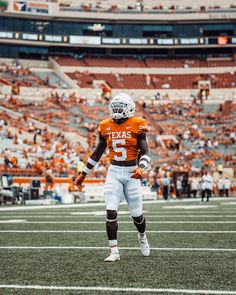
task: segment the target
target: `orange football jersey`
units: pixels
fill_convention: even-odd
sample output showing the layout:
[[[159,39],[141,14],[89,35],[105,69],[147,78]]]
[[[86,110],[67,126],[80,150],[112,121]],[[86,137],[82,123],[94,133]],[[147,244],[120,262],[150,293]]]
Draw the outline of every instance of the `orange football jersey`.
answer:
[[[121,161],[125,161],[136,160],[138,156],[139,151],[138,144],[138,134],[142,132],[147,132],[148,128],[146,120],[142,118],[136,117],[132,117],[127,120],[121,124],[117,124],[112,118],[101,121],[99,125],[98,130],[101,134],[106,140],[107,146],[109,150],[109,156],[111,160]]]

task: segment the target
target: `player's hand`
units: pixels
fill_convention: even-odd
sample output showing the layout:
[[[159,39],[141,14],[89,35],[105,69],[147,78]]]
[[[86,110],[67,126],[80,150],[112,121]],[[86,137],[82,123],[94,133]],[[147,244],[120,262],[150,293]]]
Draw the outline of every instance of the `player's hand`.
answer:
[[[86,175],[82,174],[81,172],[77,177],[74,183],[75,186],[78,187],[79,191],[83,191],[82,190],[84,186],[83,183],[85,179]]]
[[[140,179],[142,178],[143,170],[142,168],[138,167],[136,168],[129,173],[133,173],[133,176],[132,174],[131,178]]]

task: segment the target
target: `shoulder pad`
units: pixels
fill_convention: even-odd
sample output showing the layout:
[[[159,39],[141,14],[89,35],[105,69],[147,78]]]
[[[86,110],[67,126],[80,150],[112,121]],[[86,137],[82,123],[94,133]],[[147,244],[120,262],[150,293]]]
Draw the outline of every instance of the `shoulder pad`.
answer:
[[[147,127],[147,123],[145,119],[140,117],[137,117],[136,120],[138,127],[139,132],[148,132],[149,130],[148,125]]]
[[[106,124],[110,123],[111,119],[110,121],[110,118],[106,119],[105,119],[101,121],[100,121],[99,125],[102,126],[106,125]]]
[[[111,122],[110,118],[103,120],[99,123],[98,127],[98,131],[101,133],[102,133],[106,125],[107,125]]]

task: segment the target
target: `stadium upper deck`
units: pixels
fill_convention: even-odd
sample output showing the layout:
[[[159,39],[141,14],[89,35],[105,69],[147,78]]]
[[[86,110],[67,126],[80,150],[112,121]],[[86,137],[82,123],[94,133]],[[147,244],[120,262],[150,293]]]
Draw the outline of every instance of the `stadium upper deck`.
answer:
[[[82,0],[65,2],[69,0],[55,2],[39,1],[27,1],[11,0],[6,10],[0,13],[0,57],[24,57],[46,58],[50,55],[80,55],[84,52],[101,55],[157,55],[166,57],[197,55],[204,58],[210,56],[231,57],[235,54],[236,34],[236,5],[230,0],[226,0],[222,3],[218,0],[214,1],[214,5],[208,0],[204,1],[198,0],[192,5],[190,0],[160,1],[147,0],[143,1],[134,0],[122,1],[89,1],[84,4]]]
[[[47,1],[43,0],[39,1],[25,1],[24,5],[24,1],[10,0],[7,11],[13,13],[17,13],[21,12],[28,13],[35,13],[43,15],[50,15],[54,17],[67,17],[71,18],[76,17],[97,19],[142,20],[157,20],[157,14],[159,19],[163,19],[168,13],[169,15],[168,20],[187,19],[195,20],[194,19],[229,18],[235,17],[236,6],[233,0],[225,0],[223,1],[217,0],[213,3],[209,0],[204,1],[200,0],[190,1],[192,0],[160,0],[156,1],[150,0],[126,0],[128,1],[116,0],[96,1],[90,0],[86,1],[80,0],[65,0]]]

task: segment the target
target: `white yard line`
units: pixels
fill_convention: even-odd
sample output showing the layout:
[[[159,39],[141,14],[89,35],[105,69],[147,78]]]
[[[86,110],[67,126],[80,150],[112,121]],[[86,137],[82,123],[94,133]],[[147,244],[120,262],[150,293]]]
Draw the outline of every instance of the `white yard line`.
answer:
[[[170,210],[144,210],[145,215],[148,214],[169,215],[176,214],[180,214],[185,216],[189,214],[189,215],[194,214],[219,214],[217,213],[226,214],[235,213],[236,207],[235,210],[224,210],[226,209],[218,210],[201,210],[203,211],[197,210],[187,210],[183,211],[177,210],[176,211]],[[57,210],[51,211],[44,211],[40,212],[40,210],[37,212],[34,211],[35,214],[40,215],[48,214],[51,215],[87,215],[93,215],[94,211],[89,211],[85,213],[84,211],[55,211]],[[1,216],[19,216],[23,215],[32,214],[32,212],[10,212],[6,211],[6,212],[0,210],[1,214]],[[104,208],[103,215],[105,216],[106,213]],[[128,212],[127,215],[131,215]],[[123,214],[121,215],[125,215],[127,214]],[[99,216],[101,215],[96,215]]]
[[[0,211],[9,211],[30,210],[34,209],[39,210],[50,209],[54,208],[57,209],[72,208],[101,207],[105,207],[105,202],[100,202],[102,203],[95,203],[75,204],[70,204],[64,205],[66,204],[50,205],[40,205],[34,206],[6,207],[2,207],[1,206]],[[235,201],[235,198],[233,197],[225,199],[220,198],[215,196],[212,200],[213,204],[208,204],[206,205],[204,204],[200,206],[204,209],[203,207],[207,206],[207,208],[211,208],[218,207],[218,204],[215,204],[215,202],[220,201],[219,205],[223,203],[226,204],[228,200],[229,201]],[[171,210],[177,208],[178,210],[178,207],[174,205],[175,203],[179,204],[180,200],[167,200],[169,201],[161,200],[156,200],[154,201],[143,201],[143,204],[150,204],[148,205],[157,204],[173,204],[173,206],[171,206]],[[199,204],[200,200],[201,199],[183,199],[185,200],[181,201],[181,207],[185,203],[189,204],[190,203],[195,203]],[[124,202],[120,204],[122,205],[126,205],[126,203]]]
[[[219,204],[224,205],[236,205],[236,201],[234,202],[230,202],[224,203],[222,202]]]
[[[232,214],[236,212],[236,207],[235,210],[213,210],[209,211],[201,210],[203,211],[198,210],[196,211],[190,210],[180,211],[173,211],[159,210],[161,211],[155,210],[156,211],[149,210],[145,210],[144,213],[146,217],[146,215],[165,216],[190,216],[188,215],[197,216],[205,215],[210,216],[228,216],[226,215],[234,216],[236,216]],[[93,211],[88,212],[87,214],[83,214],[82,212],[78,211],[77,212],[71,211],[45,211],[39,212],[41,211],[35,212],[37,211],[13,212],[4,212],[0,211],[0,217],[4,217],[6,216],[13,217],[17,216],[21,217],[28,216],[32,216],[32,214],[39,216],[43,216],[47,215],[54,216],[68,216],[89,217],[93,216],[98,217],[103,217],[107,214],[106,213],[104,209],[104,213],[98,215],[93,213]],[[118,216],[130,216],[130,212],[126,214],[121,214]]]
[[[209,204],[205,205],[202,203],[194,205],[185,204],[177,205],[173,206],[173,205],[162,206],[162,208],[167,209],[172,209],[170,210],[177,209],[184,209],[188,210],[190,209],[194,209],[215,208],[220,207],[217,205],[211,205]]]
[[[91,216],[85,215],[87,216],[81,215],[59,215],[61,216],[55,215],[44,215],[46,214],[38,215],[30,215],[24,214],[18,215],[20,214],[14,215],[1,215],[0,218],[10,218],[15,217],[20,218],[82,218],[80,217],[87,218],[105,218],[105,212],[104,215],[93,215],[92,211],[91,213]],[[167,218],[165,217],[181,218],[185,217],[192,218],[200,218],[198,217],[210,218],[214,217],[221,218],[226,218],[224,217],[231,218],[236,218],[236,214],[234,215],[177,215],[167,214],[169,215],[162,214],[162,215],[157,213],[156,215],[150,215],[146,213],[145,216],[145,217],[156,218]],[[119,215],[118,218],[126,217],[127,218],[131,216],[130,214],[123,214],[121,215],[117,214]]]
[[[180,215],[184,216],[189,215],[215,215],[222,214],[220,215],[229,214],[234,214],[236,210],[236,208],[235,206],[235,210],[209,210],[187,210],[172,210],[166,211],[168,210],[159,210],[161,211],[153,210],[147,210],[148,213],[144,213],[153,215],[155,214],[159,215],[171,215],[169,216],[176,215]]]
[[[111,287],[93,286],[89,287],[77,286],[54,286],[32,285],[10,285],[4,284],[6,285],[0,285],[1,290],[2,289],[25,289],[40,290],[44,290],[77,291],[95,291],[106,292],[108,291],[112,293],[113,292],[125,292],[144,293],[148,292],[149,293],[173,293],[182,294],[180,293],[187,294],[199,294],[220,295],[235,295],[236,291],[220,290],[204,290],[182,289],[176,289],[172,288],[168,289],[164,288],[132,288],[126,287],[128,288]]]
[[[198,294],[221,295],[235,295],[236,291],[222,290],[204,290],[182,289],[176,289],[172,288],[168,289],[164,288],[132,288],[126,287],[128,288],[111,287],[93,286],[89,287],[77,286],[54,286],[32,285],[10,285],[6,284],[4,285],[0,285],[1,290],[2,289],[21,289],[40,290],[44,290],[77,291],[95,291],[106,292],[108,291],[112,293],[113,292],[122,292],[145,293],[161,293],[194,294]]]
[[[233,215],[170,215],[158,215],[160,214],[155,215],[143,214],[148,218],[153,218],[157,219],[166,218],[166,219],[171,218],[190,218],[188,219],[201,218],[218,218],[222,219],[223,218],[236,219],[236,214]],[[128,216],[118,216],[118,218],[125,217],[130,217]],[[22,217],[26,218],[23,216],[22,216]],[[236,209],[235,212],[236,213]]]
[[[22,223],[20,224],[25,223],[28,221],[24,219],[12,219],[10,220],[2,220],[1,219],[0,224],[2,223],[7,224],[5,223],[9,224]]]
[[[11,224],[15,223],[22,224],[20,223],[27,224],[102,224],[105,222],[103,221],[34,221],[14,220],[2,220],[1,219],[0,224],[4,223],[5,224],[11,223]],[[166,221],[148,221],[148,224],[236,224],[236,221],[168,221],[164,220]],[[131,221],[119,221],[119,224],[130,224],[133,222]]]
[[[106,233],[106,231],[104,230],[0,230],[0,233]],[[236,231],[189,231],[179,230],[175,231],[171,230],[161,230],[157,231],[153,230],[148,230],[145,232],[150,233],[171,233],[176,234],[180,233],[197,234],[221,234],[236,233]],[[137,233],[137,231],[135,230],[119,230],[119,233]]]
[[[45,205],[29,206],[11,207],[4,207],[0,208],[0,211],[14,211],[31,210],[36,210],[53,209],[62,209],[69,208],[67,209],[74,208],[92,207],[98,207],[103,206],[104,208],[105,204],[103,203],[87,203],[85,204],[79,204],[57,205]]]
[[[95,250],[110,249],[109,247],[105,247],[81,246],[0,246],[0,249],[19,250],[24,250],[22,249],[29,250],[78,250]],[[174,248],[160,248],[152,247],[149,249],[156,251],[197,251],[224,252],[236,252],[236,247],[235,249],[225,248]],[[119,247],[120,250],[140,250],[140,248],[138,247]]]

